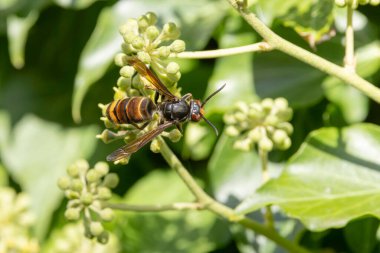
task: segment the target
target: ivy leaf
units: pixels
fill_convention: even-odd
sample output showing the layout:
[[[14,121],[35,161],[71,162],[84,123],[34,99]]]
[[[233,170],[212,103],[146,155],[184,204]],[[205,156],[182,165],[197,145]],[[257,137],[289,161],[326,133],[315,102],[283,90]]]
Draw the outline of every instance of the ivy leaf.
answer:
[[[286,98],[291,106],[295,108],[308,106],[317,103],[323,96],[323,91],[320,83],[325,79],[325,74],[314,68],[303,63],[280,52],[268,52],[263,55],[257,55],[255,58],[255,82],[257,94],[262,98],[269,97],[273,98],[282,97]]]
[[[143,1],[132,0],[130,1],[118,1],[112,7],[106,8],[102,11],[97,22],[96,27],[91,37],[82,54],[79,64],[78,73],[75,80],[72,107],[72,114],[75,121],[81,121],[80,110],[81,104],[87,91],[92,84],[103,76],[113,60],[116,53],[120,51],[122,39],[118,32],[119,26],[129,18],[137,18],[149,11],[155,12],[161,21],[166,22],[170,21],[178,24],[183,32],[182,38],[186,41],[187,48],[192,50],[199,49],[205,46],[215,28],[220,21],[227,9],[227,5],[222,4],[220,1],[208,1],[204,0],[190,1],[191,0],[177,2],[174,4],[170,1],[159,1],[155,0]],[[117,77],[114,78],[116,83]]]
[[[344,229],[344,234],[346,241],[350,248],[353,253],[369,253],[374,252],[377,243],[378,243],[376,234],[378,230],[380,224],[379,220],[373,217],[367,217],[367,218],[351,221]]]
[[[96,141],[95,136],[98,131],[97,127],[87,127],[67,129],[62,129],[59,125],[42,120],[32,115],[27,115],[17,123],[7,145],[1,149],[1,155],[4,165],[9,171],[15,181],[20,184],[22,190],[27,192],[32,197],[32,209],[36,215],[37,219],[36,224],[36,232],[39,237],[43,237],[49,224],[52,215],[55,209],[60,203],[62,194],[56,185],[57,179],[64,174],[67,167],[76,160],[80,158],[87,158],[93,152]]]
[[[281,19],[285,26],[293,28],[294,30],[309,42],[310,46],[314,48],[316,43],[322,40],[326,34],[328,34],[330,30],[334,20],[333,9],[334,11],[334,1],[330,0],[322,0],[318,1],[304,1],[300,2],[295,8],[291,8],[285,16],[281,17]]]
[[[230,206],[234,206],[243,199],[245,198],[262,184],[262,174],[260,160],[256,152],[244,152],[233,148],[234,139],[223,133],[220,138],[210,159],[208,167],[210,181],[215,198],[219,201],[229,205]],[[270,163],[268,167],[271,176],[277,176],[280,170],[281,165],[279,164]]]
[[[378,152],[380,148],[380,127],[370,124],[360,124],[341,129],[333,128],[323,128],[312,133],[301,148],[289,162],[284,171],[279,177],[271,180],[260,188],[237,208],[239,212],[246,213],[252,211],[269,204],[278,205],[290,216],[300,219],[310,230],[318,231],[330,228],[336,228],[345,226],[352,219],[368,214],[380,217],[378,205],[380,198],[380,187],[378,183],[380,179],[379,167],[380,159]]]
[[[220,221],[214,214],[208,212],[198,211],[174,211],[172,212],[150,213],[137,214],[139,213],[131,213],[120,215],[116,225],[115,230],[121,242],[125,242],[122,246],[123,252],[211,252],[227,242],[229,239],[228,229],[224,222]],[[146,204],[144,205],[167,204],[178,202],[194,201],[194,197],[190,193],[183,183],[174,172],[175,171],[154,171],[142,179],[130,189],[124,200],[131,204]]]

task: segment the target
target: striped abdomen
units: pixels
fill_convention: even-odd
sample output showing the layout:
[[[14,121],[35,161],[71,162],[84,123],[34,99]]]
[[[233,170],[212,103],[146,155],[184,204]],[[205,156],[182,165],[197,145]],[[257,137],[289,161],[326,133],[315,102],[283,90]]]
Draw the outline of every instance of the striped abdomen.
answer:
[[[153,114],[156,109],[156,107],[152,100],[146,97],[131,97],[118,100],[114,101],[109,104],[106,111],[106,115],[108,119],[112,122],[116,124],[124,124],[139,123],[151,120]]]

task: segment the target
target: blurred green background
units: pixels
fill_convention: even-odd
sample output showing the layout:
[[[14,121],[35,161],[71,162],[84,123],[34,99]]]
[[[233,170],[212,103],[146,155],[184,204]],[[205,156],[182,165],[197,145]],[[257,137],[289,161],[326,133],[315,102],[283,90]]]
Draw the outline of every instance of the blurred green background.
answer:
[[[51,253],[53,242],[66,223],[63,217],[65,200],[56,186],[56,179],[65,173],[65,168],[79,158],[86,158],[91,165],[104,160],[107,155],[123,143],[117,142],[106,145],[94,137],[104,129],[98,104],[111,102],[119,70],[113,63],[113,57],[120,51],[121,37],[118,33],[118,27],[129,18],[135,18],[151,10],[159,16],[159,24],[171,21],[179,25],[188,50],[214,49],[244,45],[260,41],[259,37],[231,8],[226,1],[199,0],[191,1],[128,0],[124,1],[0,0],[0,181],[2,186],[29,193],[32,210],[37,216],[32,235],[40,239],[41,249]],[[359,122],[380,123],[379,106],[354,89],[280,52],[268,52],[205,60],[177,60],[181,66],[182,77],[179,83],[183,94],[190,92],[197,98],[204,98],[223,83],[228,83],[222,96],[217,96],[206,107],[207,116],[222,132],[223,126],[222,115],[238,100],[250,102],[267,97],[286,97],[295,111],[292,123],[295,129],[292,148],[286,152],[274,152],[269,158],[280,165],[296,151],[310,131],[325,126],[344,126]],[[273,243],[237,226],[232,226],[207,212],[194,213],[190,212],[182,213],[171,212],[163,214],[121,214],[110,228],[118,238],[120,252],[282,252]],[[231,140],[223,134],[218,139],[205,123],[193,124],[188,123],[181,143],[170,144],[188,169],[212,195],[232,207],[260,184],[257,156],[232,150]],[[333,1],[259,1],[251,8],[271,28],[286,39],[340,65],[343,61],[344,51],[343,43],[345,15],[344,10],[335,7]],[[170,170],[159,154],[153,154],[147,145],[133,156],[127,166],[111,166],[111,170],[119,174],[121,181],[115,192],[118,197],[132,203],[167,203],[193,200],[180,181]],[[376,84],[380,83],[380,44],[379,7],[361,6],[355,14],[357,65],[358,74]],[[291,238],[297,237],[304,245],[318,249],[325,248],[356,252],[347,242],[344,230],[331,230],[321,233],[309,233],[297,222],[279,217],[283,234]],[[320,39],[333,28],[337,35],[313,48],[302,36]],[[378,223],[370,219],[369,224]]]

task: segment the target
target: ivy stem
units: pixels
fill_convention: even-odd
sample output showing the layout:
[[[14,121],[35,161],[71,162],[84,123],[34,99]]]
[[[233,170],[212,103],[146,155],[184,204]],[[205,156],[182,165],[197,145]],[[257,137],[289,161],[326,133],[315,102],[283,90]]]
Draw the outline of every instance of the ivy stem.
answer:
[[[244,46],[229,48],[213,50],[195,51],[188,51],[170,55],[171,57],[175,57],[185,59],[198,59],[215,58],[222,57],[239,54],[262,51],[271,51],[272,47],[266,42],[258,42],[260,43],[256,43]]]
[[[103,206],[118,210],[128,211],[143,212],[158,212],[174,210],[201,210],[205,208],[201,205],[201,204],[193,202],[183,202],[185,203],[178,202],[180,203],[176,203],[164,205],[156,204],[158,205],[131,205],[123,203],[103,203]]]
[[[345,47],[345,51],[344,64],[345,68],[353,73],[355,73],[356,62],[354,52],[354,39],[353,18],[353,8],[351,4],[347,4],[347,22],[346,26]]]
[[[380,104],[380,90],[372,84],[354,73],[327,60],[304,49],[284,39],[272,31],[255,16],[255,14],[250,12],[246,8],[241,8],[238,0],[227,0],[240,14],[253,29],[262,36],[262,37],[272,48],[283,52],[320,70],[332,76],[334,76],[351,85],[359,90]]]
[[[270,178],[268,168],[268,152],[259,147],[259,155],[261,162],[262,171],[263,183],[266,183]],[[273,215],[270,204],[269,206],[268,204],[263,211],[264,213],[264,219],[265,223],[268,227],[269,228],[274,230],[275,229]]]
[[[218,202],[211,197],[199,186],[191,175],[182,164],[163,139],[162,137],[157,137],[157,142],[160,148],[160,152],[171,168],[174,169],[179,176],[198,201],[204,208],[221,216],[232,222],[236,222],[254,231],[263,235],[272,240],[290,252],[297,253],[310,253],[309,251],[294,243],[284,238],[275,231],[243,215],[237,214],[233,209]]]

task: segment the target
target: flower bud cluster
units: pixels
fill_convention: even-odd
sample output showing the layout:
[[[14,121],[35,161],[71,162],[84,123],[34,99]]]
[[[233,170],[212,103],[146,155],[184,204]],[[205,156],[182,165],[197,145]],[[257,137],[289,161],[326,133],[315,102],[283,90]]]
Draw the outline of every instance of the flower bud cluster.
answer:
[[[34,223],[35,219],[33,215],[29,210],[30,204],[30,198],[24,193],[17,194],[13,189],[4,187],[5,188],[0,188],[0,253],[16,252],[23,253],[35,253],[39,252],[39,245],[38,240],[30,236],[30,231],[31,227]]]
[[[63,190],[66,196],[69,200],[65,214],[66,218],[73,221],[78,220],[82,217],[84,221],[85,231],[86,238],[96,238],[99,243],[106,243],[108,240],[108,233],[103,227],[102,222],[108,222],[112,220],[114,216],[112,209],[103,206],[102,203],[112,198],[112,194],[111,189],[117,186],[119,180],[117,175],[113,173],[109,173],[109,168],[106,162],[99,162],[95,164],[94,168],[90,169],[86,160],[79,160],[67,169],[67,175],[62,177],[58,181],[59,188]]]
[[[52,244],[48,252],[57,253],[75,253],[94,252],[99,253],[120,252],[120,247],[116,237],[112,234],[110,234],[109,242],[105,245],[97,243],[94,239],[90,240],[84,236],[84,229],[81,223],[79,222],[75,224],[68,224],[63,227],[63,229],[54,232],[52,238]]]
[[[365,5],[369,4],[373,6],[376,6],[380,4],[380,0],[335,0],[335,4],[340,7],[350,6],[354,9],[355,9],[360,5]]]
[[[153,12],[149,12],[144,15],[136,19],[129,19],[125,24],[120,27],[119,31],[123,38],[122,50],[123,52],[116,55],[115,60],[116,65],[120,66],[120,77],[117,83],[117,87],[115,91],[115,99],[119,99],[125,97],[125,93],[127,96],[148,95],[145,87],[150,85],[143,82],[144,80],[133,78],[135,74],[134,68],[128,64],[129,57],[136,57],[141,61],[149,66],[165,85],[175,94],[180,92],[176,88],[176,84],[181,77],[179,65],[175,62],[167,61],[170,55],[179,53],[185,51],[185,41],[177,39],[180,35],[180,31],[176,24],[170,22],[165,24],[162,29],[156,26],[157,21],[157,17]]]
[[[234,143],[234,148],[246,151],[252,150],[257,143],[259,149],[266,152],[271,152],[274,148],[284,150],[289,148],[291,144],[291,140],[289,137],[293,131],[292,125],[288,122],[292,117],[292,109],[288,107],[288,103],[286,99],[282,98],[270,99],[272,98],[267,98],[259,102],[249,104],[242,102],[237,103],[232,111],[224,115],[224,120],[227,125],[226,130],[227,135],[237,137],[236,141]]]

